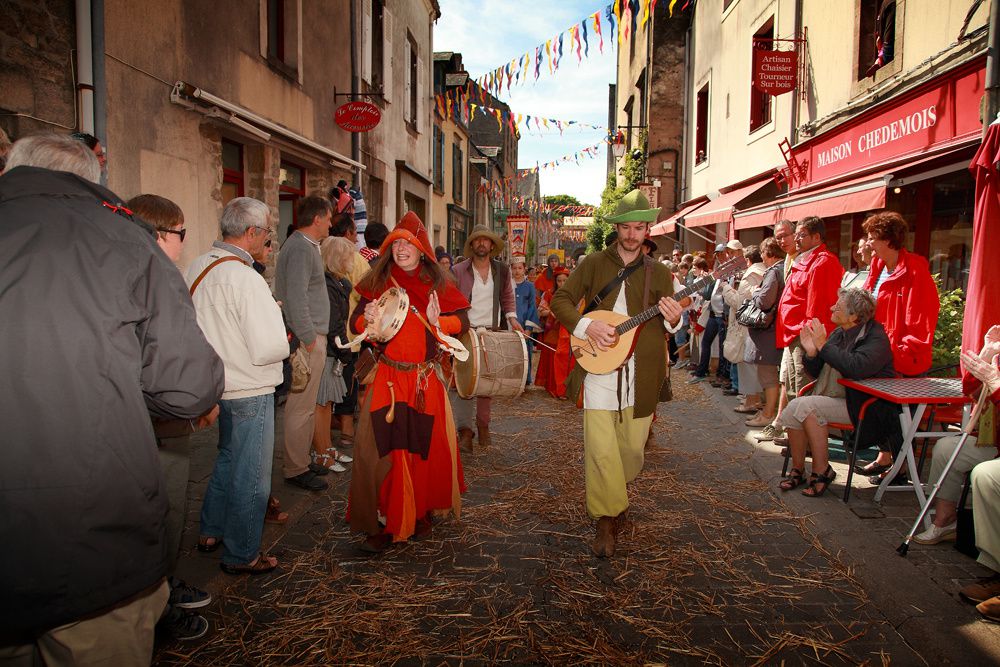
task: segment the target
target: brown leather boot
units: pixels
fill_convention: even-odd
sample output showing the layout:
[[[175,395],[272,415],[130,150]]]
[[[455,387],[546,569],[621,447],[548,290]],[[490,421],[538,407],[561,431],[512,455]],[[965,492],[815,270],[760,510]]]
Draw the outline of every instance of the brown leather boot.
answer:
[[[596,536],[592,544],[593,553],[599,558],[610,557],[614,556],[616,539],[614,520],[612,517],[599,517],[597,524]]]
[[[653,430],[652,423],[651,425],[644,445],[644,449],[647,450],[656,446],[656,439],[655,434]]]
[[[489,449],[491,442],[489,428],[489,424],[483,421],[477,420],[478,440],[479,446],[483,449]]]
[[[467,428],[462,428],[458,430],[458,446],[461,451],[471,453],[473,450],[473,438],[474,434],[472,430]]]

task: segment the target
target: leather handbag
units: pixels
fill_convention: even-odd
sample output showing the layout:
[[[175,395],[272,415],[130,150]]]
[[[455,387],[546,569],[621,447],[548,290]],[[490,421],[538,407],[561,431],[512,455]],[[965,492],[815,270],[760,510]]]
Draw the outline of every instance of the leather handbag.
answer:
[[[748,299],[739,308],[736,315],[736,320],[739,324],[751,329],[761,330],[769,328],[774,319],[776,310],[776,305],[767,310],[763,310],[754,304],[752,300]]]

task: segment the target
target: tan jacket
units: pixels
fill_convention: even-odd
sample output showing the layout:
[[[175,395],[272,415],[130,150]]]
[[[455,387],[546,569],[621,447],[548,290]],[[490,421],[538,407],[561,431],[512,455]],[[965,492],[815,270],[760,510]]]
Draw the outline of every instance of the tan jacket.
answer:
[[[580,302],[589,303],[625,266],[617,251],[617,243],[600,252],[587,255],[570,275],[563,287],[555,292],[551,304],[552,311],[566,329],[572,333],[582,316],[577,307]],[[665,383],[666,375],[666,345],[664,320],[660,317],[656,317],[641,326],[635,350],[636,368],[635,401],[633,415],[638,419],[653,413],[658,402],[667,399]],[[651,268],[647,307],[654,305],[661,297],[673,295],[673,279],[666,266],[642,255],[637,261],[647,261]],[[646,268],[639,268],[625,280],[626,300],[629,315],[634,316],[642,311]],[[566,381],[567,395],[576,400],[581,394],[586,371],[577,363]],[[611,310],[618,297],[619,287],[605,297],[597,310]]]

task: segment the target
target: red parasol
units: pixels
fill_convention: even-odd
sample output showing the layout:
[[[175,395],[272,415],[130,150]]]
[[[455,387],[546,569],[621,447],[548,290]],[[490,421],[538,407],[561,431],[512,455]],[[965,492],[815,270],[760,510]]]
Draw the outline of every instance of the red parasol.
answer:
[[[970,166],[970,170],[975,180],[975,209],[973,219],[973,240],[966,303],[964,314],[962,349],[976,353],[981,349],[985,332],[993,325],[1000,323],[1000,294],[990,295],[990,285],[995,291],[1000,283],[1000,262],[996,261],[1000,245],[1000,172],[997,164],[1000,159],[1000,125],[996,120],[988,128],[984,139]],[[970,375],[963,373],[963,384],[968,392],[980,384]]]

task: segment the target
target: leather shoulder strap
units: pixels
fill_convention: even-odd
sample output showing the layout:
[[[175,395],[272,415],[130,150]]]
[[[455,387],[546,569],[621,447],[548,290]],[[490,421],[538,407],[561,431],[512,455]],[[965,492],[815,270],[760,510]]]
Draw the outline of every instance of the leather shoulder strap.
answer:
[[[604,299],[643,263],[638,263],[619,270],[617,274],[590,302],[582,312],[583,316],[597,308]]]
[[[230,255],[218,259],[209,264],[198,276],[191,285],[189,289],[189,294],[193,296],[194,293],[199,284],[212,269],[222,263],[228,261],[235,261],[244,262],[238,257]]]

